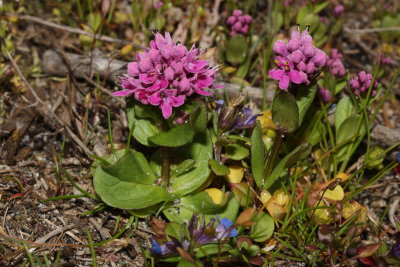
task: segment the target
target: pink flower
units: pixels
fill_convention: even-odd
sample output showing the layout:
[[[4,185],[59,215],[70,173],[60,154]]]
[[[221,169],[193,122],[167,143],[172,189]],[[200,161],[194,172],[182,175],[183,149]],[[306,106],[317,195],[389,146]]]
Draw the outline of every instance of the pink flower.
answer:
[[[232,16],[229,17],[226,22],[230,29],[230,35],[233,36],[237,34],[241,34],[246,35],[248,32],[251,25],[252,19],[253,18],[249,15],[243,15],[243,12],[240,10],[234,10]]]
[[[323,87],[319,86],[318,87],[318,92],[323,101],[326,103],[330,101],[331,101],[331,92],[327,89]]]
[[[212,94],[205,89],[210,88],[221,88],[213,82],[217,71],[216,67],[210,68],[208,60],[199,60],[198,57],[202,52],[194,46],[189,50],[181,44],[177,44],[172,41],[170,34],[167,31],[164,36],[159,33],[155,34],[155,39],[150,42],[150,48],[136,55],[136,62],[130,62],[127,67],[127,73],[120,78],[120,83],[124,90],[113,93],[113,95],[122,96],[132,96],[142,104],[158,106],[161,110],[164,118],[167,119],[172,115],[173,107],[178,107],[184,104],[188,97],[195,96],[208,96]]]
[[[269,75],[274,79],[279,81],[279,86],[282,90],[286,90],[287,89],[290,82],[295,82],[293,83],[299,84],[303,82],[303,80],[299,72],[300,71],[294,70],[294,66],[292,62],[287,59],[283,57],[281,57],[277,56],[275,60],[278,67],[274,69],[269,71]]]
[[[163,2],[161,1],[157,1],[159,2],[156,2],[153,4],[153,8],[156,10],[162,7],[163,6]]]
[[[345,74],[345,68],[341,60],[341,58],[344,56],[336,49],[332,49],[330,57],[328,57],[326,64],[331,74],[332,74],[336,77],[343,77]]]
[[[366,71],[360,71],[357,77],[355,77],[349,81],[349,85],[355,95],[359,95],[367,93],[371,85],[373,77],[371,74],[364,72]],[[378,86],[378,81],[377,83],[376,79],[372,85],[371,94],[372,97],[376,95],[376,90]]]
[[[325,65],[327,58],[325,53],[321,50],[312,45],[312,38],[308,32],[308,30],[301,32],[296,30],[291,33],[291,38],[287,44],[281,40],[276,41],[273,47],[273,51],[278,55],[275,59],[278,67],[271,71],[269,73],[272,78],[279,81],[279,88],[285,90],[286,90],[290,82],[298,84],[309,84],[309,77],[313,77],[318,73],[319,69]]]
[[[336,5],[333,10],[333,15],[334,13],[335,18],[339,18],[342,14],[344,12],[345,8],[343,5]]]

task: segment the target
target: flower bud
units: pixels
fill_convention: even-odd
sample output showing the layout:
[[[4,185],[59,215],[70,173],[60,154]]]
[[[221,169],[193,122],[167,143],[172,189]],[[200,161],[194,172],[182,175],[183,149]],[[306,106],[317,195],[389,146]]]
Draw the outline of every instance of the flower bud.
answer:
[[[229,173],[225,175],[225,177],[228,181],[230,183],[240,183],[242,180],[244,176],[244,168],[240,166],[235,165],[227,167],[229,168]]]
[[[273,47],[273,50],[276,54],[284,56],[288,55],[289,52],[288,51],[286,45],[282,40],[277,40],[279,41],[276,41]]]
[[[266,208],[272,217],[276,219],[283,220],[287,212],[290,198],[288,194],[286,194],[282,189],[278,189],[280,190],[275,191],[271,198],[267,201]]]
[[[271,193],[266,190],[262,190],[260,194],[260,198],[262,203],[264,204],[268,202],[271,198],[272,197]]]
[[[215,204],[219,204],[222,203],[224,196],[223,192],[219,189],[215,188],[209,188],[204,190],[209,196]]]

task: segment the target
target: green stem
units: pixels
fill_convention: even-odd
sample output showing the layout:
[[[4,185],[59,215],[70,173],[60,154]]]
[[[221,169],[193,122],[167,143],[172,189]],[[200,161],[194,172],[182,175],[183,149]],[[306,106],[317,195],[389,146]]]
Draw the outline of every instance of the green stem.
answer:
[[[162,147],[162,169],[161,180],[162,186],[166,188],[169,184],[170,172],[170,163],[169,152],[170,152],[168,147]]]
[[[278,130],[275,138],[273,146],[272,146],[270,155],[266,163],[266,165],[264,175],[265,179],[264,177],[264,185],[266,181],[271,173],[274,166],[280,150],[283,143],[283,137],[284,137],[283,133],[279,130]]]

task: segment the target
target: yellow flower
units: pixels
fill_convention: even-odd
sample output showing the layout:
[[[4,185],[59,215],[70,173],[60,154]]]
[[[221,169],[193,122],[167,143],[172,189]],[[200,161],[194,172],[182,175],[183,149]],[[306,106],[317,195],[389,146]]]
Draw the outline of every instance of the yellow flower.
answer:
[[[219,204],[223,201],[224,195],[222,190],[215,188],[209,188],[204,191],[209,195],[209,196],[215,204]]]
[[[234,165],[233,166],[229,166],[229,172],[225,177],[228,181],[230,183],[240,183],[242,180],[244,176],[244,168],[240,166]]]
[[[285,193],[282,189],[278,189],[280,190],[275,191],[271,198],[267,201],[266,206],[266,208],[272,217],[276,219],[283,220],[287,212],[288,208],[289,200],[290,200],[289,195]]]

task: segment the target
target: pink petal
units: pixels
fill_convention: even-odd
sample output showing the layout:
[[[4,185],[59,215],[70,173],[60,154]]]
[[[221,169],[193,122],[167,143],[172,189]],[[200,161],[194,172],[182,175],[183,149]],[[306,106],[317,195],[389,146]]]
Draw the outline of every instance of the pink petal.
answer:
[[[172,112],[172,108],[169,102],[168,101],[164,101],[161,105],[161,107],[162,113],[164,118],[167,119],[171,116]]]
[[[127,66],[128,72],[128,74],[131,76],[137,76],[139,73],[138,63],[136,62],[130,62],[130,64],[129,62]]]
[[[155,81],[155,77],[153,76],[151,76],[147,74],[140,74],[139,77],[139,81],[145,84],[151,84]]]
[[[296,30],[294,30],[291,34],[291,39],[298,40],[300,41],[300,32]]]
[[[163,101],[162,100],[157,93],[154,93],[154,94],[148,97],[148,99],[149,103],[155,106],[161,105],[159,104]]]
[[[303,80],[298,71],[294,70],[291,70],[289,74],[290,80],[295,83],[298,84],[302,83]]]
[[[171,105],[175,107],[178,107],[184,104],[185,98],[184,96],[180,96],[176,97],[172,96],[171,98],[170,96],[171,101]]]
[[[112,95],[117,96],[129,96],[133,94],[134,92],[134,90],[124,90],[120,91],[117,91],[113,93],[112,94]]]
[[[288,87],[290,79],[289,75],[288,75],[285,73],[281,78],[279,82],[279,88],[283,90],[286,90]]]
[[[197,71],[201,70],[208,65],[208,61],[206,60],[199,60],[197,61],[196,61],[192,63],[190,63],[187,65],[189,70],[193,72],[199,72]]]
[[[270,77],[276,80],[280,80],[285,72],[284,70],[279,69],[275,68],[275,69],[269,71],[269,73]]]
[[[174,70],[170,67],[168,67],[164,72],[165,78],[169,80],[173,80],[174,78],[174,74],[175,76]]]
[[[195,92],[200,95],[205,96],[209,96],[213,94],[210,92],[205,91],[201,89],[196,89]]]

